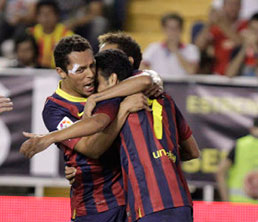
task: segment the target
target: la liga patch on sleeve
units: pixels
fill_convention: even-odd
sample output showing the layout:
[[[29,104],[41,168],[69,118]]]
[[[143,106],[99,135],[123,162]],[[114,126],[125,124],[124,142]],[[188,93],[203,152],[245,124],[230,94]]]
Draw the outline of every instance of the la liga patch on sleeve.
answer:
[[[64,117],[59,123],[57,127],[58,130],[61,130],[66,128],[72,125],[73,123],[68,117]]]

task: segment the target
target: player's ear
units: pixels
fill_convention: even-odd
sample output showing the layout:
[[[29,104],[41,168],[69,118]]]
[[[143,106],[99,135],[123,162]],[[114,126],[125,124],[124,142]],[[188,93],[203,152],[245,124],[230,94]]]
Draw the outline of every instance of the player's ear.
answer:
[[[131,64],[133,65],[134,63],[134,61],[133,57],[129,56],[128,58]]]
[[[112,73],[109,78],[108,80],[109,82],[109,86],[112,86],[117,84],[118,82],[118,78],[116,73]]]
[[[59,75],[62,79],[65,79],[67,75],[68,74],[64,72],[63,69],[59,68],[61,67],[56,67],[56,70]]]

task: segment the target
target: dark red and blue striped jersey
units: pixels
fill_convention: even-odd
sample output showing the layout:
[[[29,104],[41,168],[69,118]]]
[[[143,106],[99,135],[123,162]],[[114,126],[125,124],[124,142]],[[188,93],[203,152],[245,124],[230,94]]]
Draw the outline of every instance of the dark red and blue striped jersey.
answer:
[[[192,134],[191,130],[184,119],[174,102],[168,95],[164,94],[164,96],[156,101],[162,106],[161,116],[162,114],[162,138],[157,139],[153,125],[153,112],[141,111],[137,113],[130,114],[120,134],[121,140],[121,145],[120,154],[123,176],[124,186],[127,196],[127,213],[129,221],[134,221],[148,214],[170,208],[184,206],[192,206],[192,201],[188,187],[180,166],[179,144],[183,141],[189,138]]]
[[[118,206],[125,205],[125,200],[122,180],[122,176],[119,155],[119,151],[116,147],[112,147],[98,160],[91,159],[75,151],[74,148],[80,138],[73,139],[69,139],[56,145],[63,151],[66,165],[75,167],[77,170],[75,181],[71,188],[71,201],[72,215],[81,216],[103,212]],[[49,131],[60,130],[70,125],[81,118],[86,99],[72,96],[59,89],[51,96],[47,100],[43,112],[43,119],[45,124]],[[120,99],[112,99],[97,104],[95,111],[95,113],[103,113],[109,116],[112,122],[116,115],[120,104]]]

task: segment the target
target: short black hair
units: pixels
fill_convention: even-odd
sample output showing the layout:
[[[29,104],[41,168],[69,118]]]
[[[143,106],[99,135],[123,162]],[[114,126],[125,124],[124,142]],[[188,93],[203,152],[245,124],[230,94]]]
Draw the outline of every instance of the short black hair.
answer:
[[[56,1],[54,0],[43,0],[39,1],[36,5],[36,13],[38,14],[41,7],[44,6],[49,6],[53,8],[54,12],[58,15],[59,15],[60,10],[58,5]]]
[[[256,14],[253,14],[249,20],[249,22],[254,21],[258,21],[258,12],[254,13]]]
[[[70,63],[68,56],[71,53],[75,51],[78,52],[82,52],[89,49],[90,50],[92,50],[90,43],[84,38],[82,36],[78,35],[73,35],[71,36],[65,37],[60,40],[56,46],[54,50],[54,55],[55,63],[56,67],[60,67],[61,69],[67,73],[67,67]]]
[[[25,33],[19,35],[15,37],[14,42],[15,47],[14,48],[15,52],[17,53],[18,48],[19,44],[23,43],[24,42],[30,42],[32,46],[34,51],[34,55],[35,61],[37,61],[39,54],[38,46],[33,36],[25,32]]]
[[[119,81],[121,81],[133,75],[133,68],[126,54],[121,51],[117,50],[115,50],[109,49],[111,50],[107,50],[97,53],[95,57],[96,61],[96,69],[97,73],[101,70],[100,74],[107,80],[110,76],[112,73],[116,73]]]
[[[178,15],[180,14],[174,13],[167,13],[169,14],[165,14],[161,19],[161,24],[164,28],[166,25],[167,21],[171,19],[176,20],[179,24],[180,28],[183,29],[184,21],[182,17],[183,16]]]
[[[98,37],[100,47],[105,44],[117,44],[119,49],[123,51],[128,57],[132,57],[134,60],[133,68],[136,70],[139,69],[140,64],[142,59],[142,55],[140,46],[139,45],[132,37],[125,33],[120,31],[118,32],[110,32],[105,34]]]

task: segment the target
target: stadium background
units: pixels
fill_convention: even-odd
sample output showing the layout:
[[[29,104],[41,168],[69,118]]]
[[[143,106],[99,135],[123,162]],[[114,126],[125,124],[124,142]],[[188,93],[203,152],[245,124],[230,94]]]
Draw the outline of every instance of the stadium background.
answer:
[[[1,144],[0,165],[0,212],[0,221],[50,221],[68,221],[70,213],[68,198],[40,198],[40,196],[53,197],[69,197],[68,183],[63,177],[63,165],[62,156],[54,146],[47,151],[37,155],[31,160],[27,160],[18,153],[19,147],[24,140],[22,136],[22,131],[30,131],[38,133],[47,132],[41,120],[41,112],[45,98],[55,90],[58,80],[54,72],[47,70],[28,70],[6,69],[0,68],[0,94],[11,97],[14,103],[14,111],[0,115],[0,140]],[[174,98],[190,124],[202,150],[202,157],[198,160],[187,163],[183,165],[195,202],[194,221],[258,221],[258,207],[245,205],[213,202],[219,200],[216,190],[216,184],[214,178],[214,173],[217,165],[220,160],[232,146],[234,139],[247,133],[248,129],[253,117],[257,116],[258,110],[258,94],[257,89],[258,83],[257,79],[242,78],[230,79],[219,76],[208,78],[204,76],[194,76],[190,78],[177,78],[165,79],[165,86],[170,95]],[[193,22],[199,20],[206,20],[211,1],[205,0],[130,0],[128,5],[125,30],[134,37],[144,50],[149,43],[163,39],[160,29],[160,17],[165,13],[171,11],[179,12],[185,18],[185,28],[183,38],[188,43],[190,39],[190,29]],[[16,196],[39,196],[39,198],[29,197],[16,197]],[[202,200],[207,202],[198,202]],[[228,129],[232,129],[229,133]]]

